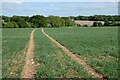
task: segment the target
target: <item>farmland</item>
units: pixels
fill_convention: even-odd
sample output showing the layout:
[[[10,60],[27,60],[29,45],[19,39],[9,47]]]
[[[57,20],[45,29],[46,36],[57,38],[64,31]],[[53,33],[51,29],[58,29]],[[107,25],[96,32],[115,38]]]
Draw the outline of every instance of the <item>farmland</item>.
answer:
[[[117,27],[113,27],[109,28],[107,27],[103,27],[105,28],[63,28],[57,29],[59,28],[49,29],[45,29],[46,33],[53,37],[55,39],[70,50],[75,54],[79,56],[83,59],[98,72],[110,78],[114,78],[118,77],[118,63],[117,65],[118,59],[118,37],[117,39],[118,34]]]
[[[0,78],[2,78],[2,29],[0,27]]]
[[[35,33],[35,60],[37,65],[37,69],[36,76],[37,78],[41,77],[44,78],[48,77],[46,78],[56,78],[61,77],[59,78],[64,77],[71,78],[75,77],[86,78],[84,77],[88,78],[91,77],[83,68],[83,67],[74,61],[69,57],[68,56],[65,52],[60,49],[52,42],[42,33],[40,29],[37,29]]]
[[[29,39],[30,33],[32,30],[33,29],[2,29],[2,35],[3,33],[2,38],[2,74],[3,78],[16,78],[20,77],[23,65],[24,65],[25,55],[25,54],[27,47]]]
[[[44,28],[45,33],[46,33],[72,52],[77,56],[82,59],[89,65],[98,73],[110,78],[117,78],[118,76],[118,31],[118,27],[90,27],[86,28]],[[37,28],[34,32],[34,36],[32,41],[34,42],[34,51],[33,49],[34,55],[34,60],[36,67],[35,71],[36,69],[35,77],[38,78],[61,78],[63,77],[72,78],[76,77],[81,78],[93,78],[93,76],[87,72],[83,66],[66,54],[66,52],[53,42],[47,37],[43,34],[40,28]],[[25,64],[26,56],[30,56],[28,54],[25,56],[26,52],[27,53],[30,37],[30,35],[33,29],[29,28],[24,28],[26,29],[3,29],[2,32],[2,56],[3,74],[2,72],[3,78],[20,78],[21,76],[21,72],[23,71],[23,67]]]

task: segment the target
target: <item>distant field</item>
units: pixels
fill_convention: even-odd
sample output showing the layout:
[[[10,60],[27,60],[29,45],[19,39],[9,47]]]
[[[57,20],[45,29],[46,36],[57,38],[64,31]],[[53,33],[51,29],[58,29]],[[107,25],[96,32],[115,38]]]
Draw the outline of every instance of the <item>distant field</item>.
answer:
[[[33,29],[2,29],[2,74],[3,78],[16,78],[20,77],[20,76],[22,69],[22,68],[24,64],[25,54],[24,56],[25,47],[27,47],[29,39],[30,33],[32,30]]]
[[[79,20],[75,20],[76,25],[77,24],[80,24],[82,27],[84,25],[93,26],[93,23],[96,21],[91,21]],[[98,21],[96,22],[101,22],[104,26],[104,21]]]
[[[51,36],[59,42],[77,55],[81,57],[98,72],[110,78],[117,78],[118,76],[118,27],[101,27],[99,28],[59,28],[45,29],[45,32]]]

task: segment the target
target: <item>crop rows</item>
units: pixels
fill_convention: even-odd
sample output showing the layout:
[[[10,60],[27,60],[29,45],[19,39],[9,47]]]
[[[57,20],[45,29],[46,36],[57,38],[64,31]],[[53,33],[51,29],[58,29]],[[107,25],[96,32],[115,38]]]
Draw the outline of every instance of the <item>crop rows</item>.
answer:
[[[20,77],[21,73],[24,63],[25,57],[25,53],[23,52],[26,52],[28,43],[29,41],[30,31],[31,33],[32,29],[3,29],[2,32],[3,36],[2,34],[2,77],[5,78],[9,78]]]
[[[64,46],[76,55],[86,61],[91,67],[95,69],[97,73],[103,74],[106,77],[113,78],[117,78],[119,74],[118,73],[118,42],[117,35],[118,37],[117,27],[112,28],[114,27],[109,28],[105,27],[103,28],[51,28],[53,29],[49,28],[44,29],[46,33],[62,44]],[[58,78],[64,77],[71,78],[75,77],[84,78],[92,78],[91,74],[87,74],[89,73],[79,64],[70,57],[61,49],[54,43],[42,33],[41,29],[36,29],[34,33],[34,59],[36,66],[36,78]],[[33,29],[29,29],[27,28],[25,29],[3,29],[2,32],[2,69],[3,67],[2,72],[3,78],[19,78],[21,77],[21,73],[25,62],[26,54],[28,47],[30,38],[30,34]]]
[[[100,73],[110,78],[114,78],[118,77],[118,37],[117,26],[116,28],[110,27],[112,28],[103,27],[105,28],[65,28],[57,29],[59,28],[49,29],[45,29],[46,32],[55,39],[70,50],[75,54],[81,57],[92,67],[96,70],[96,72]]]
[[[35,36],[35,59],[37,66],[38,64],[37,69],[37,73],[36,75],[38,79],[39,77],[46,78],[52,78],[65,77],[69,78],[74,77],[80,77],[84,78],[84,77],[88,78],[86,77],[92,77],[81,67],[83,66],[81,66],[70,58],[69,56],[68,58],[68,55],[60,49],[53,43],[42,33],[40,29],[38,29],[37,31],[36,29]]]

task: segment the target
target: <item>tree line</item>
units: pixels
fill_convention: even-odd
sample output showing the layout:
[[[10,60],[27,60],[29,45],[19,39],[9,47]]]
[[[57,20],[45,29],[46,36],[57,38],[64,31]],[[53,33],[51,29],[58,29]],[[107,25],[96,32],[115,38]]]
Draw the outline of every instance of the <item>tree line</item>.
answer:
[[[115,16],[98,15],[90,16],[81,16],[73,17],[75,16],[64,17],[54,16],[50,16],[46,17],[42,15],[34,15],[30,17],[28,16],[14,16],[10,17],[6,16],[2,16],[2,27],[5,28],[41,28],[39,27],[48,28],[56,27],[57,28],[62,27],[77,26],[79,27],[80,25],[75,24],[74,20],[83,20],[92,21],[96,21],[93,23],[93,27],[100,26],[98,27],[105,26],[120,26],[120,23],[117,23],[117,21],[120,21],[120,16],[115,15]],[[99,21],[104,21],[104,25],[100,22],[96,22]],[[88,25],[84,26],[87,27],[87,26]]]
[[[39,28],[41,27],[45,28],[58,27],[63,27],[74,26],[74,24],[75,26],[74,21],[72,21],[69,17],[65,17],[53,16],[44,17],[43,15],[35,15],[31,17],[27,16],[11,16],[13,17],[2,16],[2,24],[3,28]]]
[[[77,17],[71,16],[71,18],[73,18],[75,20],[81,20],[94,21],[105,21],[106,19],[110,21],[114,21],[112,20],[116,21],[120,21],[120,16],[116,15],[96,15],[92,16],[75,16]]]

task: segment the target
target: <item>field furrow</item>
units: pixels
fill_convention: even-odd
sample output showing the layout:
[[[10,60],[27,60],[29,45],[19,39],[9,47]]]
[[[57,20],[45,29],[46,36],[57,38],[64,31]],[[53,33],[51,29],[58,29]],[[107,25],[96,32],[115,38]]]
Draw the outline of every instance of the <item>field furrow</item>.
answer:
[[[19,29],[3,29],[2,32],[2,77],[5,78],[57,78],[95,78],[117,78],[119,77],[118,58],[118,27],[109,27],[79,28],[74,28],[70,27],[72,28],[45,28],[41,30],[40,28],[35,30],[29,28]]]
[[[59,28],[45,29],[45,32],[48,34],[64,46],[78,56],[86,61],[89,65],[95,69],[95,71],[104,75],[109,78],[117,78],[119,74],[118,69],[118,31],[117,33],[118,28],[116,27],[107,28],[109,27],[103,27],[105,28]]]
[[[65,47],[51,37],[47,34],[44,32],[43,27],[42,30],[43,34],[44,34],[53,42],[64,51],[67,52],[65,53],[69,55],[67,56],[69,56],[74,60],[84,67],[85,70],[95,78],[103,78],[103,75],[102,75],[98,73],[96,73],[94,69],[88,65],[87,65],[85,61],[78,57]]]
[[[86,70],[84,70],[84,68],[76,62],[70,57],[61,49],[54,43],[42,33],[41,29],[37,29],[35,33],[35,61],[37,62],[35,62],[37,66],[36,71],[37,71],[36,73],[36,77],[39,78],[61,78],[65,77],[70,78],[76,77],[81,78],[89,78],[92,76],[88,74]]]
[[[35,69],[34,56],[34,33],[35,29],[31,32],[30,39],[27,52],[26,55],[25,65],[24,65],[21,77],[24,78],[35,78]]]
[[[2,32],[2,77],[5,78],[20,78],[23,67],[25,60],[25,53],[26,55],[29,40],[30,32],[33,30],[31,29],[3,29]]]

